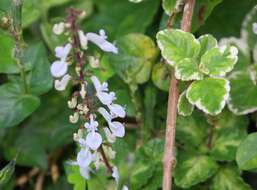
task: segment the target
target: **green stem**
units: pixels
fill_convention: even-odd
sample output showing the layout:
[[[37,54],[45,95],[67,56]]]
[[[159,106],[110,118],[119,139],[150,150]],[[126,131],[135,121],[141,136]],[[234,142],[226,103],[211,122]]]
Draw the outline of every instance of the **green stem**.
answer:
[[[22,7],[23,1],[21,0],[12,0],[12,7],[11,11],[12,19],[12,25],[11,32],[16,42],[15,47],[15,54],[16,62],[19,68],[22,82],[23,84],[23,90],[25,94],[29,92],[29,86],[28,88],[26,73],[24,65],[22,62],[23,51],[23,47],[22,28]]]

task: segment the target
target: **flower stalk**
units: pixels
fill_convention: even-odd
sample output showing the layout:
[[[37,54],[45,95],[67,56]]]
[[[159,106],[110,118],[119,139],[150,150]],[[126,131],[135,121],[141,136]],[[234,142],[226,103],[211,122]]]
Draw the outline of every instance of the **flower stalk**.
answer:
[[[175,163],[175,140],[176,124],[177,110],[177,106],[179,94],[178,85],[178,81],[175,77],[174,72],[172,72],[171,81],[170,80],[169,91],[168,103],[167,116],[166,126],[165,143],[164,151],[163,164],[163,182],[162,184],[163,190],[171,190],[172,188],[172,178],[173,170]],[[195,4],[195,0],[187,0],[184,7],[183,16],[181,25],[181,29],[187,32],[191,31],[191,24],[194,6]],[[171,26],[170,22],[170,18],[167,25],[167,28]]]

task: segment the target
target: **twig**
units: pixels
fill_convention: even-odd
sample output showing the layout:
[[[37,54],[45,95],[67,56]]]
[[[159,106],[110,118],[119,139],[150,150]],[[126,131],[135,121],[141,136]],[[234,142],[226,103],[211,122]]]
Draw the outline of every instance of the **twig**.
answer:
[[[12,12],[11,10],[12,18],[12,24],[11,31],[12,35],[15,40],[16,44],[15,45],[15,54],[16,62],[20,70],[20,72],[21,78],[23,83],[24,93],[28,93],[29,89],[27,82],[26,73],[24,64],[22,63],[23,49],[22,27],[22,21],[21,23],[22,15],[22,4],[23,4],[22,0],[13,0],[12,3]]]
[[[173,71],[172,75],[169,88],[168,106],[167,115],[166,127],[165,144],[164,150],[163,165],[164,172],[163,175],[163,185],[162,183],[163,190],[171,190],[172,188],[172,177],[173,169],[175,161],[174,149],[175,139],[175,127],[176,123],[177,107],[178,98],[179,94],[178,87],[178,83]],[[195,1],[196,0],[187,0],[185,4],[184,9],[181,27],[183,31],[189,32],[191,29],[191,23],[193,12]]]
[[[38,176],[36,181],[35,188],[34,190],[43,190],[43,186],[45,177],[45,173],[43,172],[41,172]]]
[[[17,177],[16,184],[18,186],[23,186],[27,183],[35,176],[40,172],[39,168],[32,168],[34,169],[30,170],[28,174],[25,174],[21,176],[18,178]]]
[[[112,167],[109,162],[107,158],[103,149],[102,144],[99,149],[100,152],[102,156],[104,162],[108,170],[108,172],[112,173]]]

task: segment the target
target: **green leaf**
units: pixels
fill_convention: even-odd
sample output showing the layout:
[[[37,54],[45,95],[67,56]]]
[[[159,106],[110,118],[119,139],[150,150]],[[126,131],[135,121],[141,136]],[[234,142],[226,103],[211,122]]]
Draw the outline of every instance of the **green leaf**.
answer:
[[[236,167],[226,166],[222,166],[224,167],[220,167],[219,171],[217,173],[214,177],[211,185],[210,190],[251,190],[252,188],[246,183],[243,180],[240,176],[240,174],[237,169]]]
[[[131,174],[131,180],[130,178],[131,185],[131,189],[139,189],[147,183],[148,179],[150,179],[153,175],[154,169],[154,165],[148,162],[148,164],[147,164],[143,162],[138,162],[133,168]]]
[[[240,115],[251,113],[257,110],[257,98],[256,100],[257,94],[257,89],[256,85],[255,74],[253,70],[253,68],[250,69],[253,71],[248,71],[251,73],[245,72],[240,72],[240,71],[232,73],[229,78],[231,87],[230,95],[229,99],[228,104],[229,109],[235,114]],[[242,91],[243,93],[243,97],[248,97],[246,98],[242,98]]]
[[[192,113],[192,115],[191,116],[183,117],[184,116],[179,116],[177,117],[176,126],[176,139],[180,142],[184,144],[185,146],[190,145],[190,148],[192,145],[196,146],[200,145],[205,139],[208,134],[208,131],[209,125],[206,120],[206,119],[202,113],[196,110]]]
[[[17,84],[13,83],[7,83],[0,86],[0,108],[1,106],[0,113],[0,128],[7,127],[11,127],[17,125],[36,110],[40,104],[40,99],[35,96],[27,94],[22,94],[20,87]]]
[[[185,91],[179,96],[178,103],[178,113],[183,116],[187,116],[191,115],[194,109],[194,106],[191,104],[189,102],[186,97],[186,91]]]
[[[73,190],[82,190],[86,189],[86,184],[87,184],[85,179],[80,175],[79,167],[77,166],[66,166],[67,178],[68,182],[73,185]]]
[[[30,92],[36,95],[40,95],[49,91],[52,87],[53,80],[51,75],[50,72],[50,64],[48,60],[46,49],[42,43],[37,43],[35,44],[30,46],[25,53],[24,58],[24,62],[27,62],[32,64],[32,69],[30,73],[29,78]]]
[[[257,141],[257,133],[253,133],[249,135],[243,141],[238,148],[236,156],[236,160],[238,165],[240,169],[245,170],[253,170],[257,169],[257,149],[256,145]]]
[[[218,169],[218,166],[215,161],[210,158],[210,157],[203,155],[187,155],[183,153],[181,154],[183,155],[179,155],[178,160],[178,162],[175,168],[174,174],[175,182],[176,185],[183,188],[189,188],[199,183],[203,182],[215,174]]]
[[[225,79],[221,78],[205,78],[204,80],[200,81],[195,81],[191,84],[187,90],[187,92],[186,96],[190,103],[194,105],[206,113],[213,115],[216,115],[220,113],[224,107],[228,98],[230,88],[229,83],[230,82]]]
[[[201,80],[203,78],[203,74],[199,71],[197,60],[189,58],[184,58],[176,63],[175,68],[175,74],[176,78],[184,81],[199,80]]]
[[[0,170],[0,187],[7,184],[11,179],[12,175],[14,174],[16,162],[15,160],[11,160],[5,167]]]
[[[207,51],[201,58],[201,62],[199,66],[200,70],[204,73],[210,76],[215,77],[221,77],[225,76],[226,73],[231,71],[236,63],[238,58],[237,57],[238,51],[236,47],[234,46],[226,47],[224,46],[219,48],[217,47],[213,48]]]
[[[39,7],[40,5],[38,0],[28,0],[24,1],[22,9],[22,27],[25,28],[26,28],[36,21],[40,18],[41,14]]]
[[[207,34],[200,36],[198,39],[200,43],[201,46],[200,55],[201,56],[206,52],[211,49],[218,46],[217,43],[216,37],[215,39],[212,35],[208,34]]]
[[[169,84],[170,80],[171,70],[167,64],[159,63],[158,63],[153,66],[152,77],[151,77],[154,84],[156,86],[160,89],[164,91],[168,91],[169,87]]]
[[[155,45],[153,41],[148,37],[142,34],[129,34],[117,40],[117,46],[120,52],[116,55],[112,54],[109,55],[109,61],[117,74],[127,83],[134,83],[141,84],[145,82],[149,79],[151,71],[152,66],[158,55],[158,50]]]
[[[190,33],[188,33],[178,29],[166,29],[157,33],[157,42],[159,47],[160,47],[162,55],[170,65],[175,65],[181,60],[185,58],[197,58],[200,52],[200,44],[198,40],[196,40],[194,36]]]
[[[162,0],[162,6],[164,10],[167,15],[171,15],[174,10],[177,0]]]
[[[242,141],[247,135],[247,132],[246,127],[242,128],[237,128],[239,127],[235,126],[232,128],[225,128],[218,131],[213,141],[211,151],[211,155],[215,160],[224,161],[230,161],[235,160],[236,154],[237,149],[239,145]]]

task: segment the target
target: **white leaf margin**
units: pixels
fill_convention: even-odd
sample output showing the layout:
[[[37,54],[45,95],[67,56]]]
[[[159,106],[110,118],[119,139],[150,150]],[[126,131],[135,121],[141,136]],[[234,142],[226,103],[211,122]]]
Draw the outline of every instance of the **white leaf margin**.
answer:
[[[181,106],[181,102],[184,95],[187,100],[188,100],[186,96],[186,90],[180,94],[178,101],[177,108],[179,115],[186,116],[190,116],[193,112],[194,108],[194,104],[193,106],[190,102],[188,102],[191,106],[191,108],[190,113],[186,113],[184,112],[179,108],[181,108],[180,104]]]

